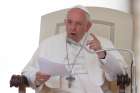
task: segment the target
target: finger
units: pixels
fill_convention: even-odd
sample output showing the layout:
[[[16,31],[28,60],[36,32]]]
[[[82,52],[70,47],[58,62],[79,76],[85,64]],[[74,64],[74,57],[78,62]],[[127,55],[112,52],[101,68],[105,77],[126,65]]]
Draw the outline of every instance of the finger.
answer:
[[[98,40],[94,34],[92,33],[89,34],[93,37],[93,41],[94,39]]]
[[[37,75],[45,77],[50,77],[50,75],[44,74],[46,73],[38,72]]]
[[[36,79],[38,80],[43,79],[47,77],[48,77],[48,76],[40,72],[37,72],[36,75]]]
[[[42,77],[46,79],[50,78],[50,75],[43,75]]]
[[[50,77],[44,77],[44,80],[49,80]]]
[[[41,75],[42,77],[43,73],[39,71],[39,72],[36,73],[36,76],[40,77]]]
[[[47,77],[42,77],[44,78],[41,78],[38,80],[43,82],[49,80],[49,78]]]
[[[41,81],[45,81],[49,79],[44,77],[40,77],[36,80]]]
[[[95,44],[90,44],[89,47],[93,48],[97,48],[97,45]]]
[[[88,42],[87,41],[87,45],[91,46],[96,45],[96,41],[92,40]]]

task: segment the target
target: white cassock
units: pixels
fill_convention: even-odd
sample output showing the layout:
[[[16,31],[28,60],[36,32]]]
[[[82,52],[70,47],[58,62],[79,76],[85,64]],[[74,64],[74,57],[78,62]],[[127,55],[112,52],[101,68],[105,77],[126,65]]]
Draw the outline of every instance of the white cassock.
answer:
[[[123,64],[120,62],[124,60],[123,59],[121,55],[117,52],[115,51],[111,52],[107,52],[106,58],[104,59],[98,59],[97,55],[96,54],[92,54],[83,49],[78,56],[77,56],[75,65],[74,65],[72,70],[72,74],[75,78],[75,79],[72,83],[72,84],[71,88],[68,88],[68,82],[66,79],[67,76],[62,76],[64,77],[58,76],[51,76],[51,78],[45,83],[44,84],[51,88],[53,89],[51,90],[55,90],[55,93],[103,93],[101,86],[103,85],[105,77],[108,80],[115,80],[116,78],[116,74],[119,74],[123,72]],[[78,45],[71,43],[67,43],[67,52],[66,49],[66,34],[64,33],[60,33],[62,34],[55,35],[43,41],[39,46],[39,47],[33,56],[31,60],[24,69],[22,73],[22,74],[26,76],[29,82],[30,86],[36,90],[36,93],[40,93],[38,92],[42,89],[43,83],[40,87],[36,87],[36,84],[34,83],[35,79],[35,75],[38,70],[39,72],[39,66],[38,62],[39,58],[45,58],[51,61],[52,62],[54,62],[66,64],[66,68],[67,66],[68,70],[71,70],[70,65],[71,64],[72,64],[74,59],[78,52],[80,48]],[[97,37],[101,43],[103,49],[106,48],[113,48],[113,46],[111,42],[110,41],[103,38],[97,36]],[[68,65],[68,60],[66,56],[68,54],[70,64]],[[82,40],[78,43],[83,43],[84,41],[85,35]]]

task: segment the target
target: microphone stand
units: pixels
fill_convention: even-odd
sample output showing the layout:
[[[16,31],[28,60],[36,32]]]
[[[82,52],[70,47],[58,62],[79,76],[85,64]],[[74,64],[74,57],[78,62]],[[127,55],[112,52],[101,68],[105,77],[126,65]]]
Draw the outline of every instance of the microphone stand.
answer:
[[[117,85],[118,85],[120,90],[119,93],[125,93],[125,86],[128,86],[130,82],[131,86],[131,93],[137,93],[137,89],[136,78],[136,63],[134,53],[132,50],[126,49],[115,48],[111,48],[103,49],[96,51],[91,51],[85,47],[86,50],[91,53],[95,53],[96,52],[96,53],[106,51],[122,51],[127,52],[132,56],[131,69],[130,70],[131,76],[129,79],[128,74],[122,75],[124,74],[120,75],[117,75]]]

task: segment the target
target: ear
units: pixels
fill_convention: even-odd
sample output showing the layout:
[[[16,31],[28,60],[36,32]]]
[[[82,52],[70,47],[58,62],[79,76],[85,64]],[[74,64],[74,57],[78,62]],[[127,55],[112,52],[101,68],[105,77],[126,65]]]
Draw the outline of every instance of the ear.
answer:
[[[90,27],[91,29],[92,23],[90,22],[88,22],[87,27],[87,31],[89,31]]]

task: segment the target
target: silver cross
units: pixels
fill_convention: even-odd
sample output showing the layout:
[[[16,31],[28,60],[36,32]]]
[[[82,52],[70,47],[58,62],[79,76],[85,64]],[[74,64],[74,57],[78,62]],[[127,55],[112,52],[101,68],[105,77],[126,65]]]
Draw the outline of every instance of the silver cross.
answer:
[[[68,88],[71,88],[72,84],[72,83],[75,79],[75,76],[74,78],[71,74],[70,76],[66,77],[66,80],[68,80]]]

